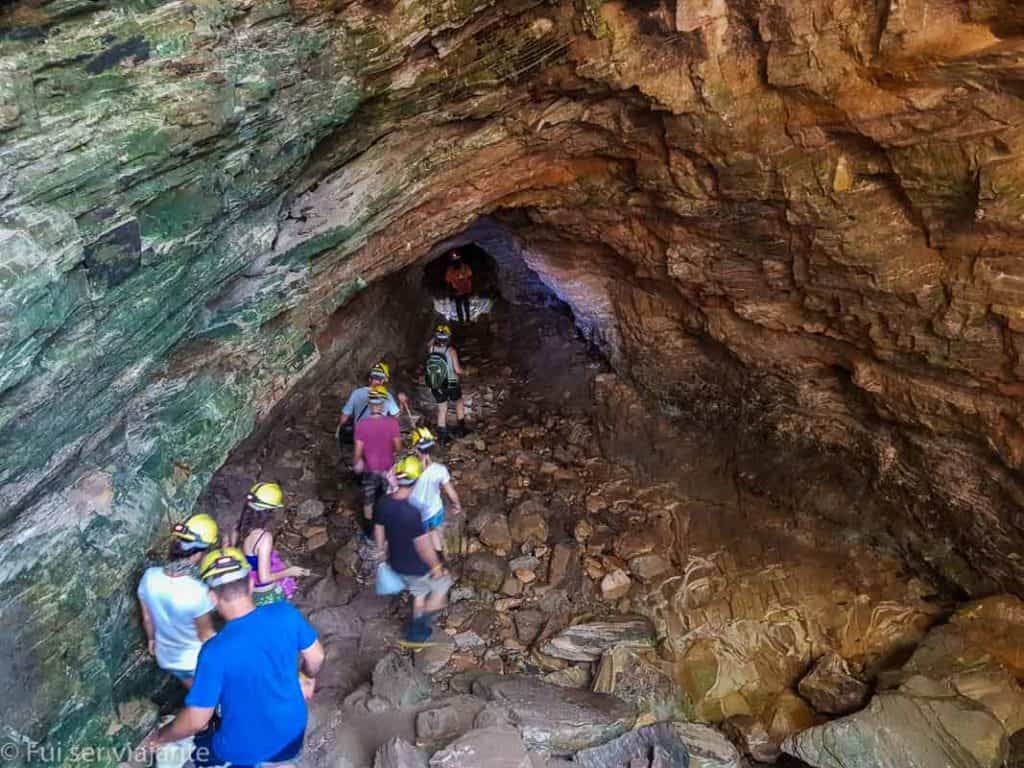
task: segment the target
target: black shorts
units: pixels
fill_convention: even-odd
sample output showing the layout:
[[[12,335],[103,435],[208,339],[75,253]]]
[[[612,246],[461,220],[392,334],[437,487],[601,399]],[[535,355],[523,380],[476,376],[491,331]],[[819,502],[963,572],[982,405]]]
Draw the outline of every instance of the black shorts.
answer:
[[[455,402],[462,399],[462,391],[459,382],[449,382],[447,386],[446,390],[430,389],[437,403],[442,404],[446,402]]]

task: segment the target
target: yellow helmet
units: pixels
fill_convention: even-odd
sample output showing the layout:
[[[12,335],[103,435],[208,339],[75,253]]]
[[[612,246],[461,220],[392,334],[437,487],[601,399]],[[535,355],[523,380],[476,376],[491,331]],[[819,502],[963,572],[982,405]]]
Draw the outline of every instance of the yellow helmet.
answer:
[[[247,578],[251,569],[244,555],[238,548],[226,547],[212,550],[202,559],[199,570],[200,578],[211,587],[217,587],[243,578]]]
[[[218,525],[210,515],[202,513],[192,516],[182,523],[175,524],[172,528],[171,534],[173,538],[179,541],[179,549],[186,551],[196,551],[208,549],[217,543],[218,535]]]
[[[409,455],[397,461],[392,470],[399,485],[406,486],[414,484],[421,474],[423,470],[421,461],[416,455]]]
[[[452,332],[450,326],[445,324],[439,324],[435,329],[435,336],[440,337],[450,337]]]
[[[246,499],[249,506],[258,510],[267,510],[284,508],[284,498],[282,489],[277,483],[257,483],[250,490]]]
[[[371,403],[376,403],[378,404],[386,402],[389,398],[389,393],[385,386],[377,385],[369,388],[368,393],[368,401]]]
[[[385,362],[380,361],[371,368],[369,376],[371,378],[380,378],[386,383],[390,378],[390,368]]]
[[[419,450],[426,450],[434,446],[436,441],[435,435],[426,427],[420,427],[413,430],[410,436],[410,442],[411,446]]]

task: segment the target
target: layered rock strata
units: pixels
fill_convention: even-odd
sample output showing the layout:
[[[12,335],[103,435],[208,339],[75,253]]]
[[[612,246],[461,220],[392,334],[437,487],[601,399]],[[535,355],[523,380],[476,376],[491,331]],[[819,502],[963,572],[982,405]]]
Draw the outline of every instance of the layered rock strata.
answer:
[[[479,220],[574,309],[579,324],[619,370],[685,426],[734,431],[740,453],[770,455],[748,479],[763,492],[831,517],[896,544],[966,595],[1024,588],[1021,464],[1024,295],[1018,252],[1024,228],[1020,68],[1024,15],[1014,0],[916,0],[888,3],[709,0],[705,2],[314,2],[20,2],[0,8],[0,524],[0,618],[7,627],[0,681],[29,692],[4,721],[13,736],[70,740],[106,735],[114,703],[138,682],[130,587],[155,528],[187,511],[225,455],[314,367],[365,351],[349,326],[352,296],[380,281],[372,309],[395,323],[406,306],[381,282]]]

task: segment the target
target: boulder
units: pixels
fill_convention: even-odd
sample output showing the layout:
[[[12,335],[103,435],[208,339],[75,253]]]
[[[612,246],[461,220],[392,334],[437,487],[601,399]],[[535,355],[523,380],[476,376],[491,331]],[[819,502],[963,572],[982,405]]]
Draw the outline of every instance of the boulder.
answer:
[[[421,671],[417,670],[406,657],[396,652],[391,652],[382,658],[373,669],[372,678],[372,690],[373,696],[388,702],[392,707],[408,707],[413,706],[429,698],[431,694],[431,682]]]
[[[508,551],[514,546],[508,520],[505,515],[497,512],[484,513],[475,523],[480,541],[490,548]]]
[[[579,545],[574,542],[561,542],[554,545],[549,563],[548,583],[553,586],[563,587],[570,590],[578,590],[581,584],[582,570],[580,561],[581,551]]]
[[[391,739],[378,749],[375,755],[373,768],[428,768],[426,757],[412,745],[398,737]]]
[[[522,584],[530,584],[536,580],[536,575],[535,571],[524,568],[514,570],[514,577]]]
[[[867,686],[853,675],[847,662],[840,656],[832,651],[817,659],[812,669],[800,682],[798,688],[800,695],[804,697],[816,711],[826,714],[839,715],[848,714],[862,707],[868,698],[869,690]]]
[[[584,518],[579,520],[575,525],[573,534],[576,541],[581,544],[585,544],[594,533],[594,526],[590,521]]]
[[[658,530],[653,525],[646,525],[641,527],[629,529],[616,538],[614,548],[615,554],[626,560],[653,552],[660,547],[665,545]]]
[[[600,584],[602,596],[606,601],[614,601],[626,596],[631,588],[632,582],[628,574],[619,568],[603,576]]]
[[[463,565],[462,580],[470,585],[493,592],[499,591],[507,575],[507,565],[506,561],[494,554],[487,552],[477,552],[468,556]]]
[[[740,752],[758,762],[765,763],[774,763],[781,754],[780,744],[771,738],[767,726],[758,719],[749,715],[733,715],[724,722],[723,729],[737,746]]]
[[[517,731],[508,727],[494,726],[469,732],[445,748],[432,756],[429,763],[430,768],[532,768],[532,763],[527,753],[523,740]]]
[[[706,725],[686,722],[672,722],[671,726],[677,736],[686,746],[690,756],[690,768],[745,768],[743,759],[736,747],[719,731]]]
[[[414,657],[415,668],[427,675],[434,675],[447,665],[456,649],[455,643],[450,640],[444,633],[434,632],[434,643],[417,652]]]
[[[597,667],[592,687],[595,692],[612,694],[633,705],[641,715],[651,715],[655,721],[671,720],[682,715],[682,694],[670,673],[662,667],[663,663],[652,650],[633,649],[624,645],[604,652]]]
[[[962,696],[924,696],[901,692],[885,692],[875,696],[866,709],[807,730],[786,739],[783,745],[784,752],[818,768],[1001,768],[1008,754],[1008,738],[999,720],[985,708]]]
[[[445,743],[472,730],[474,722],[486,703],[475,696],[461,695],[444,700],[437,705],[421,711],[416,715],[415,727],[418,743]]]
[[[576,662],[589,662],[599,660],[606,651],[619,646],[640,648],[653,646],[655,641],[655,630],[649,619],[638,615],[621,615],[598,621],[584,622],[567,627],[546,641],[541,647],[541,651],[550,656]]]
[[[573,758],[582,768],[620,768],[627,765],[632,765],[635,760],[646,768],[650,765],[649,759],[657,748],[663,753],[655,759],[661,760],[663,765],[669,765],[678,768],[689,768],[690,762],[689,751],[671,726],[665,722],[637,729],[615,739],[608,743],[580,751]]]
[[[339,575],[335,577],[329,576],[322,577],[298,592],[292,600],[295,605],[307,611],[313,611],[322,608],[343,606],[350,602],[359,588],[358,583],[351,576]]]
[[[325,512],[325,506],[323,502],[318,499],[307,499],[297,506],[295,513],[295,519],[300,522],[304,523],[323,516]]]
[[[944,694],[957,693],[977,702],[993,713],[1003,724],[1009,735],[1024,729],[1024,690],[1020,684],[1024,679],[1024,656],[1020,650],[1024,645],[1024,600],[1003,594],[970,603],[958,610],[947,624],[932,629],[918,646],[909,660],[898,672],[885,675],[882,681],[883,687],[905,687],[908,681],[923,677],[938,682],[946,689]]]
[[[548,528],[546,520],[547,508],[544,504],[534,500],[527,500],[518,505],[509,515],[508,523],[512,538],[516,544],[520,544],[531,541],[535,543],[542,544],[547,541],[548,533]]]
[[[546,621],[544,613],[535,609],[530,608],[517,611],[513,616],[518,637],[520,641],[528,645],[532,643],[536,638]]]
[[[643,582],[649,582],[671,571],[671,563],[659,554],[647,554],[632,558],[629,562],[629,566],[630,572]]]
[[[636,720],[634,708],[614,696],[561,687],[530,677],[519,675],[484,675],[473,681],[472,690],[473,694],[502,707],[519,730],[528,747],[559,753],[570,753],[611,740],[629,729]]]
[[[588,666],[577,665],[573,665],[560,670],[553,671],[543,677],[546,681],[561,687],[580,689],[589,687],[592,676]]]

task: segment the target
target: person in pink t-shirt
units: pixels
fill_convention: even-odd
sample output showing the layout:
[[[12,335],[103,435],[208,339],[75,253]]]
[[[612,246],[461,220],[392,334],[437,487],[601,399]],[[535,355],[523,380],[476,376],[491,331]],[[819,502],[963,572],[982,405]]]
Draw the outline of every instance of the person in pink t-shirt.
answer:
[[[389,396],[385,386],[370,387],[368,397],[371,414],[356,424],[354,432],[354,467],[357,473],[361,473],[364,502],[364,531],[372,530],[373,507],[378,498],[388,491],[387,474],[394,462],[396,453],[401,449],[400,427],[397,418],[383,414]]]

